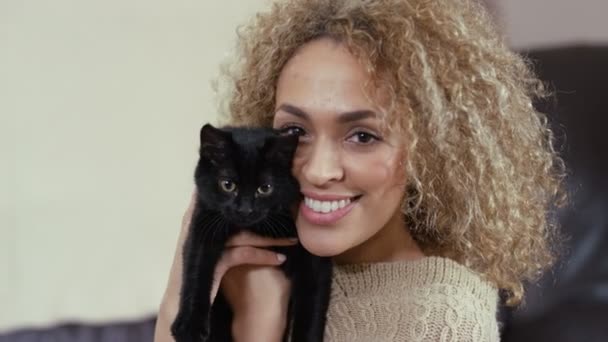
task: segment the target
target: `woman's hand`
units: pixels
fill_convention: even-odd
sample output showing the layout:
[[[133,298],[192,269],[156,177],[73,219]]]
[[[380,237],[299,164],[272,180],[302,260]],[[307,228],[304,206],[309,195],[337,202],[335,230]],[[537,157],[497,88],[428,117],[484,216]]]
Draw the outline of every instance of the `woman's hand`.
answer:
[[[226,248],[216,267],[210,302],[214,300],[220,287],[234,313],[233,328],[233,336],[236,341],[280,341],[286,325],[287,304],[290,291],[290,284],[283,272],[276,267],[282,263],[278,253],[261,248],[269,246],[284,246],[296,244],[297,240],[264,238],[245,232],[231,238],[227,243]],[[193,193],[189,207],[183,216],[181,229],[167,287],[160,307],[155,330],[154,342],[173,342],[170,327],[177,314],[179,306],[179,296],[182,279],[182,250],[187,234],[197,194]]]
[[[262,248],[272,246],[289,246],[298,242],[293,239],[274,239],[261,237],[248,232],[243,232],[234,236],[227,242],[225,250],[216,268],[215,279],[211,296],[211,302],[215,298],[219,286],[234,313],[232,332],[236,341],[281,341],[286,325],[286,318],[291,284],[283,272],[276,267],[284,261],[284,256]]]

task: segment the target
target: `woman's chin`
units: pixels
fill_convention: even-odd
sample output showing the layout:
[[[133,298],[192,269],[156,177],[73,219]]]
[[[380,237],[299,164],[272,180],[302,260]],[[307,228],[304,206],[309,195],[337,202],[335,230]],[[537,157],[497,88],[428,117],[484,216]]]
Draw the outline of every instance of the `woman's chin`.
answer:
[[[298,230],[299,240],[303,247],[309,252],[314,255],[322,257],[332,257],[343,253],[350,247],[344,244],[344,237],[341,238],[330,236],[334,234],[317,234],[306,231],[302,231]]]
[[[338,247],[330,244],[323,244],[316,241],[307,241],[301,239],[300,241],[303,247],[309,252],[314,255],[322,257],[332,257],[341,254],[343,251],[343,249]]]

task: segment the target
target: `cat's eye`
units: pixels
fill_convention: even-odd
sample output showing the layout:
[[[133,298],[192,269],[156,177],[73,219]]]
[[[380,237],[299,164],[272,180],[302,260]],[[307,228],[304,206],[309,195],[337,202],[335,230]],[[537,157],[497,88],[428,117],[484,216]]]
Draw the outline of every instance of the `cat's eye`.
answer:
[[[257,192],[260,196],[267,196],[271,194],[273,190],[272,186],[269,184],[265,184],[258,187]]]
[[[219,183],[221,189],[226,192],[229,193],[231,193],[235,191],[236,189],[236,183],[232,181],[228,180],[221,180]]]

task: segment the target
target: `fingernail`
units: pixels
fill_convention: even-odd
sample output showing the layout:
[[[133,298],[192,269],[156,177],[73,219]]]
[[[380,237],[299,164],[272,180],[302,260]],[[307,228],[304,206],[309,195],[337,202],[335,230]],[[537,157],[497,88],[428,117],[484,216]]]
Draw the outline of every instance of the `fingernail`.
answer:
[[[297,242],[298,240],[298,238],[296,237],[292,237],[294,238],[289,238],[289,241],[293,242]]]
[[[277,252],[277,258],[280,262],[284,262],[286,260],[286,256],[282,254],[278,254]]]

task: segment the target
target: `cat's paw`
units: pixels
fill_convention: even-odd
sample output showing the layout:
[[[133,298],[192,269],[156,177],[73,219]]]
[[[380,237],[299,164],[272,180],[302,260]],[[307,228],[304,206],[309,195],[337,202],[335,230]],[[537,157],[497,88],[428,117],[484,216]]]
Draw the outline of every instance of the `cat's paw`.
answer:
[[[175,340],[175,342],[202,342],[207,341],[208,336],[204,334],[189,330],[172,329],[172,334]]]
[[[189,321],[178,316],[171,326],[171,333],[175,340],[175,342],[198,342],[202,341],[201,337],[198,337],[195,331],[195,327]]]
[[[178,316],[171,326],[171,332],[176,342],[203,342],[208,340],[209,334],[208,328],[201,324],[193,324],[189,319],[185,319]]]

